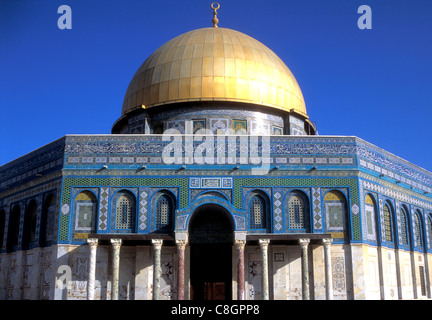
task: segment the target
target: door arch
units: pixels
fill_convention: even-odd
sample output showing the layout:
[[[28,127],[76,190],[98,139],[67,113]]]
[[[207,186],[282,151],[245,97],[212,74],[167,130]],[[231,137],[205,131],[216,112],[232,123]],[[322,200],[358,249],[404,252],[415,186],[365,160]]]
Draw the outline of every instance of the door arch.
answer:
[[[193,213],[188,226],[190,250],[190,266],[191,298],[194,300],[232,300],[232,251],[234,231],[234,222],[228,210],[219,205],[213,204],[206,204],[197,208]]]

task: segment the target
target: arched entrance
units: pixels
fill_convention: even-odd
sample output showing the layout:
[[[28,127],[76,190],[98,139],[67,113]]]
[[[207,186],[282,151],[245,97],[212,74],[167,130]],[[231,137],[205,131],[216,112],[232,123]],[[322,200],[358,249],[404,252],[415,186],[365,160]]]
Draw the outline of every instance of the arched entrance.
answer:
[[[190,257],[190,266],[191,298],[194,300],[228,300],[232,299],[232,252],[234,223],[228,211],[219,205],[211,204],[207,204],[200,207],[193,213],[189,226],[189,241],[191,250]]]

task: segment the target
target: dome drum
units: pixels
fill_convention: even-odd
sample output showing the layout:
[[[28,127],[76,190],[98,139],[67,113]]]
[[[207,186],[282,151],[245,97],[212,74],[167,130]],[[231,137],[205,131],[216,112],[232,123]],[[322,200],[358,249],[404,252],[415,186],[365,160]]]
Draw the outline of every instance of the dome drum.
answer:
[[[231,133],[257,135],[306,135],[315,134],[315,127],[296,113],[289,113],[278,110],[263,110],[261,106],[243,103],[227,102],[218,102],[195,102],[177,103],[146,109],[137,109],[120,118],[113,127],[112,133],[117,134],[161,134],[168,129],[176,129],[183,134],[191,134],[195,133],[200,129],[204,129],[213,134],[227,134]]]

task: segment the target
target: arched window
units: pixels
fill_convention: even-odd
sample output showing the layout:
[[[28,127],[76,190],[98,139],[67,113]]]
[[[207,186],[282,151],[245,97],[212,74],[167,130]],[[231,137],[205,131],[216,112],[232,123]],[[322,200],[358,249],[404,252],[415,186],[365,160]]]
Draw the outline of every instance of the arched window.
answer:
[[[133,200],[129,194],[123,192],[118,198],[116,202],[115,211],[116,216],[115,223],[115,228],[120,230],[124,229],[129,230],[133,229],[134,223],[134,219],[135,205]]]
[[[19,205],[15,205],[12,210],[9,216],[9,221],[8,232],[7,241],[6,246],[7,244],[6,250],[7,252],[11,252],[15,250],[18,244],[19,234],[19,228],[21,209]]]
[[[385,234],[385,238],[386,242],[392,242],[393,240],[393,234],[392,221],[393,221],[392,217],[392,213],[389,205],[386,203],[384,206],[384,218]]]
[[[407,211],[404,206],[402,206],[400,212],[400,222],[401,244],[403,245],[407,245],[409,244],[408,229],[408,216]]]
[[[255,195],[253,196],[252,196],[249,202],[249,225],[250,229],[266,229],[266,204],[264,198],[260,195]]]
[[[288,223],[290,229],[306,229],[307,225],[306,209],[306,205],[304,197],[298,193],[294,193],[289,199],[288,206],[288,213],[289,225]]]
[[[346,201],[344,195],[340,192],[336,190],[331,191],[327,192],[324,198],[325,217],[326,225],[326,231],[332,234],[332,238],[340,239],[344,239],[346,237],[345,233],[346,215]]]
[[[427,222],[428,240],[428,248],[429,250],[432,246],[432,213],[429,213],[428,215]]]
[[[173,209],[173,203],[172,198],[165,194],[162,194],[157,198],[155,212],[155,232],[163,232],[167,233],[172,231]]]
[[[75,197],[74,208],[75,221],[74,222],[74,233],[91,233],[95,232],[95,222],[97,214],[97,199],[95,195],[90,191],[86,190],[81,192]]]
[[[56,201],[54,195],[48,194],[45,199],[42,210],[41,231],[40,238],[40,242],[41,246],[46,246],[50,245],[50,242],[54,240],[54,225],[55,221]]]
[[[3,247],[3,244],[5,232],[5,223],[6,215],[5,210],[0,210],[0,253]]]
[[[36,231],[37,209],[37,204],[35,200],[31,200],[28,204],[25,214],[24,219],[24,224],[22,244],[22,248],[25,250],[29,249],[31,246],[36,240]]]
[[[377,241],[378,236],[377,238],[376,227],[377,227],[376,220],[376,206],[375,202],[373,198],[370,194],[367,194],[365,198],[365,208],[366,220],[367,234],[367,238],[368,240]]]
[[[420,217],[420,213],[418,210],[414,215],[414,227],[415,239],[415,243],[416,247],[423,248],[422,226],[421,223]]]

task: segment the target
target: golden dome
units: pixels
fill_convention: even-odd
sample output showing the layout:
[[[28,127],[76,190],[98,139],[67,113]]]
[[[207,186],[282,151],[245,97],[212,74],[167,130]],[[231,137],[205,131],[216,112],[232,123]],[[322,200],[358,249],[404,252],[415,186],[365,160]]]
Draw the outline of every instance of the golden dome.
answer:
[[[225,28],[210,27],[195,30],[185,33],[167,42],[154,52],[140,67],[131,81],[126,93],[122,110],[122,116],[134,110],[153,107],[174,102],[199,101],[231,101],[251,103],[299,113],[307,118],[305,103],[299,85],[290,70],[276,54],[260,42],[247,35],[237,31]]]

